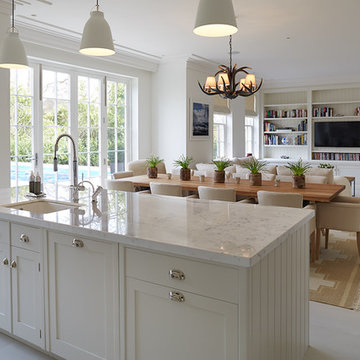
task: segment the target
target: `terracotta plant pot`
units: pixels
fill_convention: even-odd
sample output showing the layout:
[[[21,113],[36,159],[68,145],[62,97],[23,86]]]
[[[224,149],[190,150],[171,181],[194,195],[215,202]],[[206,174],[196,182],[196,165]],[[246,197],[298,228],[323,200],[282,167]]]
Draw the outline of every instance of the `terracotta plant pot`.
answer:
[[[157,178],[158,171],[157,167],[153,167],[151,168],[147,168],[147,172],[148,178],[153,179]]]
[[[189,169],[185,169],[181,168],[180,171],[180,180],[187,181],[189,181],[191,178],[191,170]]]
[[[261,173],[253,174],[255,173],[250,173],[249,176],[250,185],[253,186],[261,186],[262,184],[262,175]]]
[[[299,176],[297,176],[293,175],[293,188],[296,188],[301,189],[305,188],[305,175]]]
[[[215,170],[214,175],[214,183],[224,183],[225,181],[225,171],[219,171]]]

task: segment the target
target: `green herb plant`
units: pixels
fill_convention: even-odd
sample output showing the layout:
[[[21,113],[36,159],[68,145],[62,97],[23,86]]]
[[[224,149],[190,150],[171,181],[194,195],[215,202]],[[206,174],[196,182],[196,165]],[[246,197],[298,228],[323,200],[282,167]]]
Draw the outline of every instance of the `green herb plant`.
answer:
[[[225,158],[224,159],[216,160],[212,160],[213,164],[215,164],[217,172],[218,171],[225,171],[225,167],[226,168],[231,165],[231,163],[229,159]]]
[[[147,159],[146,160],[147,166],[150,168],[154,168],[159,164],[163,162],[164,160],[159,158],[158,156],[152,155]]]
[[[309,163],[304,163],[301,158],[296,162],[292,163],[288,163],[288,165],[284,166],[289,169],[291,169],[290,170],[294,176],[301,176],[305,175],[305,174],[311,166]]]
[[[266,162],[262,161],[259,161],[259,160],[255,158],[251,158],[251,159],[244,161],[243,164],[241,164],[242,167],[247,169],[253,174],[259,174],[264,167],[266,166]]]
[[[179,159],[174,161],[174,166],[179,167],[181,167],[183,169],[189,169],[190,164],[192,161],[193,160],[192,157],[185,156],[183,153],[179,158]]]

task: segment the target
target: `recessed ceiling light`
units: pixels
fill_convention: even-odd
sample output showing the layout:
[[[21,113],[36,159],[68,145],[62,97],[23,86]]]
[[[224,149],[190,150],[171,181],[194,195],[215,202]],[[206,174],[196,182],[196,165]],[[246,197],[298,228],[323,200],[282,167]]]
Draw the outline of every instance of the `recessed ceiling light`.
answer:
[[[286,40],[290,40],[290,36],[288,36],[287,35]]]

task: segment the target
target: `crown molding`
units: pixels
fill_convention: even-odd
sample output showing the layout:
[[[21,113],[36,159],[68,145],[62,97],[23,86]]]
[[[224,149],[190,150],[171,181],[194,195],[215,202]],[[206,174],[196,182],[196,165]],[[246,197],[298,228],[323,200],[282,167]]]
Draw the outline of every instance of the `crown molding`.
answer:
[[[21,38],[25,45],[35,44],[44,47],[55,49],[78,55],[81,36],[81,34],[59,27],[41,24],[41,29],[34,20],[32,24],[26,21],[31,20],[23,17],[17,17],[17,27],[19,30]],[[161,58],[156,56],[124,47],[114,44],[116,52],[116,54],[110,57],[100,59],[103,61],[109,63],[122,65],[152,72],[156,71]]]
[[[215,74],[218,70],[218,68],[217,68],[219,64],[214,61],[204,58],[195,54],[191,54],[191,55],[187,60],[187,65],[188,69],[194,70],[205,74]]]

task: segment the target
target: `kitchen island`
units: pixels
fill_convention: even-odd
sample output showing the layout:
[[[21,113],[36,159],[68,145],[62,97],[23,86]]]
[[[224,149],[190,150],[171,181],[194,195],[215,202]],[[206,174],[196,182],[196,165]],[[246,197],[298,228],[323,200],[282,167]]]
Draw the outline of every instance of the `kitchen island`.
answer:
[[[308,345],[308,303],[309,221],[315,214],[310,210],[271,207],[158,196],[104,190],[96,207],[91,202],[91,196],[80,198],[80,207],[44,214],[0,207],[0,255],[3,260],[0,270],[0,329],[46,351],[66,359],[163,360],[168,359],[225,360],[302,359]],[[0,194],[0,203],[5,204],[20,200],[18,191],[2,190]],[[67,194],[63,190],[56,194]]]

